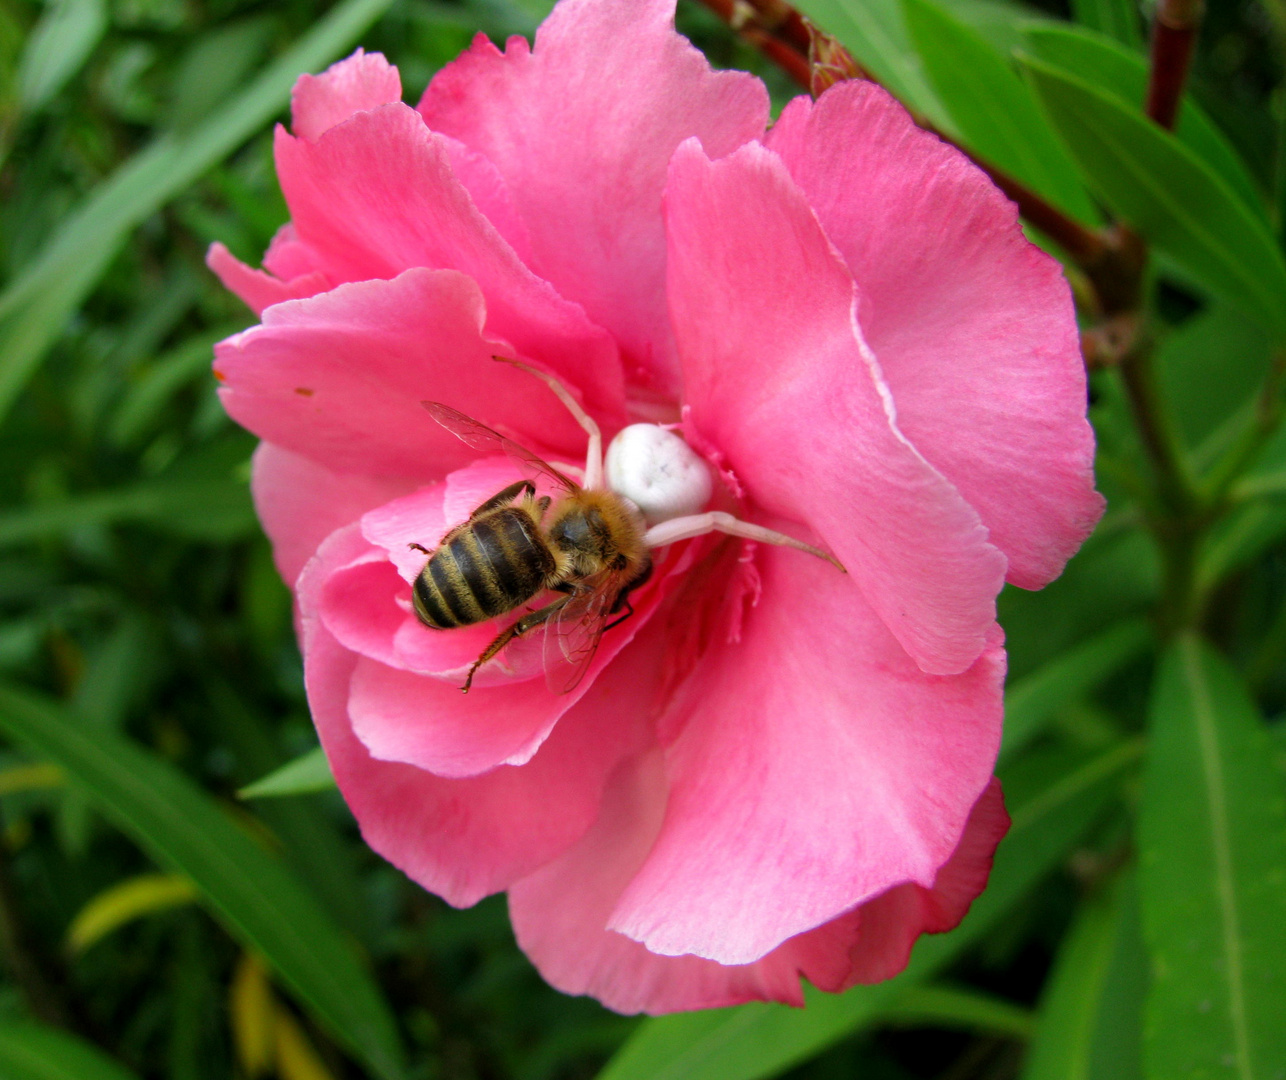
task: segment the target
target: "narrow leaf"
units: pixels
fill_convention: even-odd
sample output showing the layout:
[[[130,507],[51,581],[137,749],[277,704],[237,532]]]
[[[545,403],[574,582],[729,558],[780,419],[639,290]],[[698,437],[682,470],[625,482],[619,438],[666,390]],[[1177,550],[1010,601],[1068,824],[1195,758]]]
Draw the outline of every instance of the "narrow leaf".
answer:
[[[1286,338],[1286,263],[1265,223],[1251,212],[1221,177],[1176,138],[1095,85],[1028,56],[1024,61],[1038,94],[1092,186],[1110,207],[1205,287],[1247,311],[1280,338]]]
[[[1005,699],[1005,726],[1002,747],[1002,760],[1013,755],[1041,732],[1046,721],[1061,707],[1075,703],[1143,653],[1152,641],[1150,628],[1144,619],[1132,619],[1116,625],[1069,650],[1007,688]]]
[[[1141,12],[1134,0],[1071,0],[1071,8],[1076,21],[1089,28],[1115,39],[1125,46],[1136,50],[1142,45]]]
[[[923,938],[916,946],[908,968],[896,978],[881,984],[857,987],[841,995],[828,995],[806,988],[806,1009],[756,1003],[733,1008],[667,1016],[644,1022],[609,1063],[598,1080],[752,1080],[772,1076],[816,1054],[837,1041],[876,1022],[882,1012],[893,1006],[900,994],[933,976],[994,927],[1012,906],[1056,864],[1100,814],[1110,794],[1113,777],[1139,757],[1140,745],[1130,742],[1060,774],[1042,776],[1037,783],[1018,783],[1030,793],[1010,807],[1014,825],[998,850],[989,883],[958,929],[948,934]]]
[[[329,1071],[299,1025],[287,1011],[278,1009],[274,1018],[274,1035],[276,1046],[276,1061],[278,1074],[282,1080],[334,1080],[333,1074]]]
[[[34,1023],[8,1021],[0,1022],[0,1074],[7,1080],[137,1080],[135,1074],[113,1060],[96,1047],[66,1032]]]
[[[1233,669],[1195,635],[1184,635],[1169,649],[1160,666],[1151,707],[1150,738],[1138,832],[1141,861],[1140,880],[1145,936],[1153,959],[1153,988],[1146,1007],[1145,1061],[1150,1076],[1170,1078],[1227,1076],[1236,1080],[1277,1080],[1286,1064],[1286,841],[1286,789],[1273,765],[1270,741],[1255,706]]]
[[[1197,573],[1197,588],[1200,595],[1209,596],[1229,574],[1252,562],[1278,543],[1286,534],[1286,506],[1279,500],[1260,500],[1237,507],[1215,528],[1201,555]]]
[[[18,79],[19,100],[22,109],[29,113],[45,106],[77,72],[97,44],[107,26],[107,12],[104,0],[53,0],[26,42],[19,64]]]
[[[277,1007],[263,964],[253,953],[243,953],[235,968],[228,995],[228,1013],[237,1061],[246,1077],[257,1077],[267,1073],[272,1064],[274,1037],[274,1024]]]
[[[322,1023],[380,1078],[401,1077],[400,1055],[392,1018],[378,989],[346,939],[317,902],[280,861],[262,849],[180,771],[125,740],[106,731],[88,732],[72,721],[56,703],[25,690],[0,683],[0,729],[61,766],[105,814],[162,863],[191,879],[201,892],[205,904],[232,934],[264,956],[281,978]]]
[[[335,783],[324,750],[319,746],[280,767],[261,779],[241,789],[237,796],[243,799],[279,797],[311,793],[335,788]]]
[[[131,230],[267,124],[282,107],[298,74],[325,66],[387,8],[391,0],[342,0],[294,47],[274,61],[245,90],[185,137],[161,136],[99,186],[80,209],[66,218],[34,262],[0,297],[0,419],[5,414],[66,323],[87,296]]]
[[[116,490],[95,492],[61,502],[0,511],[0,547],[25,543],[94,523],[106,525],[142,521],[171,533],[203,540],[230,540],[255,530],[255,518],[248,487],[243,475],[254,440],[239,432],[205,445],[182,458],[158,477]]]
[[[51,763],[35,763],[16,766],[0,771],[0,796],[26,791],[62,787],[66,781],[65,772],[58,766]]]
[[[1035,21],[1023,25],[1023,36],[1029,51],[1038,58],[1115,96],[1132,111],[1140,110],[1146,97],[1148,77],[1148,62],[1142,55],[1101,35],[1051,21]],[[1264,200],[1236,150],[1191,95],[1185,95],[1181,103],[1174,135],[1224,179],[1252,212],[1267,221]]]
[[[1136,885],[1132,874],[1126,875],[1096,897],[1084,903],[1070,932],[1064,939],[1040,1004],[1037,1028],[1022,1080],[1137,1080],[1141,1077],[1142,1009],[1147,986],[1147,958],[1142,945]]]
[[[994,996],[970,989],[939,985],[913,987],[903,992],[879,1017],[879,1023],[894,1026],[927,1026],[1011,1037],[1024,1040],[1031,1037],[1034,1027],[1034,1019],[1031,1010]]]
[[[1008,61],[974,30],[951,15],[932,0],[902,0],[906,22],[929,79],[969,145],[980,157],[1017,177],[1081,220],[1096,222],[1099,215],[1082,186],[1074,166],[1026,84],[1011,67]]]
[[[138,918],[191,903],[198,898],[197,890],[185,876],[168,874],[144,874],[122,881],[97,894],[77,914],[67,930],[67,947],[74,952],[83,951],[121,926]]]

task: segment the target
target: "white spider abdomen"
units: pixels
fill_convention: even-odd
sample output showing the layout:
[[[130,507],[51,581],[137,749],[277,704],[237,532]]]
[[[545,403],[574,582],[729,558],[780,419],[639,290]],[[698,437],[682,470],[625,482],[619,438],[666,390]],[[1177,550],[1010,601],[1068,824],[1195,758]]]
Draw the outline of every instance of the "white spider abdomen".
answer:
[[[612,490],[633,502],[650,525],[697,513],[704,509],[712,494],[712,481],[708,466],[678,434],[654,424],[640,423],[625,427],[614,437],[607,451],[605,462],[607,484]]]

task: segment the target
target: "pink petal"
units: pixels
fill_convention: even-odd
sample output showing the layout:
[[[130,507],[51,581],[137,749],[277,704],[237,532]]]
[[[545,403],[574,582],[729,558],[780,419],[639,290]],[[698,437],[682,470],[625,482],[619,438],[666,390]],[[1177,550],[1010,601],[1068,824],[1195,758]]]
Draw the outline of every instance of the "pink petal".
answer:
[[[891,978],[905,967],[912,945],[920,934],[954,928],[985,883],[994,849],[1009,823],[994,780],[974,808],[959,847],[939,872],[933,890],[906,883],[816,928],[785,941],[761,959],[748,964],[724,965],[692,955],[661,956],[605,926],[618,896],[648,852],[665,814],[666,781],[660,757],[652,753],[621,766],[609,783],[598,820],[573,848],[510,888],[509,906],[518,942],[549,983],[566,993],[591,995],[617,1011],[658,1013],[730,1006],[760,999],[802,1006],[801,975],[823,990],[837,992],[855,984]]]
[[[358,558],[368,545],[354,529],[331,538],[299,581],[306,680],[311,710],[338,782],[368,844],[419,883],[457,906],[466,906],[532,872],[578,839],[595,818],[604,781],[621,757],[638,752],[648,737],[647,695],[625,693],[625,687],[646,684],[646,664],[654,661],[654,650],[632,648],[566,716],[538,754],[522,768],[502,767],[472,779],[443,779],[408,765],[374,760],[353,734],[347,712],[349,683],[358,658],[341,647],[317,617],[318,589],[334,568]]]
[[[504,177],[488,158],[455,139],[439,134],[440,141],[448,156],[452,171],[484,217],[509,244],[524,264],[531,265],[531,238],[526,224],[519,212]]]
[[[211,245],[206,257],[207,266],[218,276],[223,285],[246,303],[257,316],[266,308],[282,301],[311,296],[329,287],[326,278],[321,273],[310,273],[287,280],[282,280],[270,273],[251,268],[234,257],[223,244],[216,242]]]
[[[906,882],[863,904],[858,911],[861,925],[843,953],[848,970],[833,967],[829,979],[810,972],[811,980],[822,989],[837,992],[859,983],[876,983],[895,976],[905,968],[916,940],[923,933],[943,933],[957,926],[986,885],[996,847],[1009,829],[1009,821],[998,781],[993,777],[971,812],[959,845],[938,872],[931,888]],[[819,959],[827,955],[827,934],[834,934],[835,922],[792,941],[819,954]],[[815,935],[821,940],[810,944],[807,939]]]
[[[1001,731],[1004,655],[997,627],[985,652],[969,671],[954,677],[930,676],[917,669],[859,593],[823,561],[789,549],[756,549],[763,589],[759,604],[746,613],[738,642],[712,646],[671,704],[680,733],[666,753],[670,790],[664,826],[651,853],[620,899],[608,925],[666,955],[691,953],[731,965],[755,961],[791,936],[813,928],[906,881],[929,887],[959,842],[971,809],[989,782]]]
[[[349,713],[355,733],[375,759],[404,762],[446,778],[461,778],[479,775],[501,765],[523,765],[533,756],[575,698],[548,692],[539,680],[478,687],[467,695],[462,694],[463,672],[456,683],[403,670],[362,657],[354,671],[349,700]]]
[[[397,595],[408,591],[382,549],[371,547],[353,561],[332,571],[318,591],[317,610],[325,627],[345,649],[388,665],[401,666],[394,642],[408,615],[396,602]]]
[[[667,162],[680,141],[696,135],[713,157],[761,136],[768,116],[768,97],[760,81],[742,72],[712,72],[704,57],[673,29],[674,0],[572,0],[559,4],[537,32],[534,52],[522,38],[512,38],[503,54],[480,35],[472,49],[435,76],[418,107],[430,127],[454,137],[486,155],[498,167],[531,234],[532,267],[615,335],[639,371],[630,377],[652,377],[661,391],[678,390],[663,298],[665,246],[660,210]]]
[[[275,234],[263,259],[263,266],[274,275],[284,280],[310,274],[316,274],[324,276],[313,252],[299,240],[291,223],[287,222]],[[328,282],[326,288],[332,287]]]
[[[299,240],[307,245],[334,281],[392,278],[411,267],[450,268],[473,277],[486,299],[487,331],[504,339],[522,355],[567,380],[584,394],[587,406],[607,428],[623,423],[622,373],[612,340],[590,322],[580,307],[564,299],[520,262],[515,252],[480,212],[453,172],[449,141],[429,131],[419,116],[407,106],[392,103],[354,116],[312,143],[277,129],[276,154],[278,174]]]
[[[406,483],[331,471],[305,457],[266,442],[260,444],[253,457],[251,487],[258,516],[273,545],[275,562],[286,583],[293,586],[301,570],[327,535],[359,519],[368,510],[391,500],[406,491]]]
[[[916,447],[960,489],[1010,560],[1008,580],[1025,588],[1038,588],[1057,575],[1100,517],[1104,502],[1093,490],[1093,436],[1086,419],[1086,386],[1071,295],[1057,263],[1023,238],[1015,208],[964,155],[917,128],[905,111],[875,84],[851,80],[827,91],[813,108],[802,97],[789,106],[769,138],[852,271],[862,294],[861,324],[897,401],[899,425]]]
[[[399,72],[379,53],[367,54],[359,47],[351,56],[334,64],[321,76],[301,75],[292,89],[292,127],[296,135],[315,142],[328,129],[350,118],[354,113],[401,100],[401,86]]]
[[[856,325],[853,281],[776,155],[754,144],[712,164],[693,141],[676,152],[666,196],[670,254],[668,289],[692,421],[701,439],[720,450],[755,507],[808,525],[845,565],[873,608],[925,671],[945,675],[966,670],[985,647],[1005,569],[1005,557],[989,542],[977,514],[951,485],[902,436],[877,366]]]
[[[415,269],[389,281],[377,280],[344,285],[314,298],[281,303],[264,312],[263,323],[216,346],[216,373],[224,383],[221,395],[230,416],[262,438],[310,458],[332,470],[430,481],[471,461],[476,453],[431,418],[419,402],[440,400],[551,452],[560,451],[573,460],[584,454],[585,436],[560,402],[530,375],[491,359],[501,344],[483,334],[484,304],[475,283],[456,271]]]
[[[646,854],[664,815],[666,785],[661,758],[654,753],[618,769],[609,783],[598,820],[576,847],[510,887],[509,910],[518,943],[551,985],[568,994],[590,994],[615,1011],[660,1013],[689,1009],[716,1008],[754,1000],[774,1000],[802,1004],[797,970],[765,961],[728,967],[696,956],[662,957],[648,951],[643,945],[605,927],[618,896]]]

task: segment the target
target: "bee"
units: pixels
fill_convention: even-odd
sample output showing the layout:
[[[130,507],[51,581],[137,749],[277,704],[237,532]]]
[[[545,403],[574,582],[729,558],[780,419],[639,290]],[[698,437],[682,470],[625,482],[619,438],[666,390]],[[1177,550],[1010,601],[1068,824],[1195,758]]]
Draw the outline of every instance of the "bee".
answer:
[[[845,568],[829,555],[798,540],[720,512],[698,513],[711,498],[712,484],[708,467],[677,434],[653,424],[632,424],[617,435],[604,460],[601,435],[597,425],[558,380],[519,361],[496,357],[542,380],[565,405],[588,435],[587,459],[581,483],[495,430],[442,403],[421,402],[436,421],[471,447],[486,452],[504,451],[556,485],[558,496],[536,496],[536,483],[530,478],[513,483],[479,505],[465,521],[448,531],[434,551],[412,543],[411,547],[430,556],[412,586],[414,614],[430,629],[447,630],[502,617],[545,593],[553,596],[547,603],[527,611],[496,636],[470,668],[461,691],[468,692],[478,669],[514,642],[535,639],[543,628],[541,664],[553,687],[569,693],[584,677],[603,633],[633,614],[628,594],[648,581],[653,571],[652,550],[713,531],[803,550]]]

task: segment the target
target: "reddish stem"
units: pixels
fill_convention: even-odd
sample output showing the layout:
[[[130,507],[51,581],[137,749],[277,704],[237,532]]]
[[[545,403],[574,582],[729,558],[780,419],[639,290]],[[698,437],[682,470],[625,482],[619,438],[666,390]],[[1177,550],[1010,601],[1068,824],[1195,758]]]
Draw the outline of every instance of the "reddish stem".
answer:
[[[800,52],[789,42],[776,37],[763,22],[758,6],[752,5],[743,0],[701,0],[701,2],[747,41],[756,47],[781,68],[798,84],[808,90],[810,74],[806,51]],[[778,12],[777,24],[783,28],[793,24],[783,20]],[[795,12],[795,17],[798,21],[801,17]]]
[[[1202,0],[1159,0],[1152,28],[1150,73],[1145,109],[1146,115],[1166,130],[1173,130],[1187,79],[1203,13]]]

